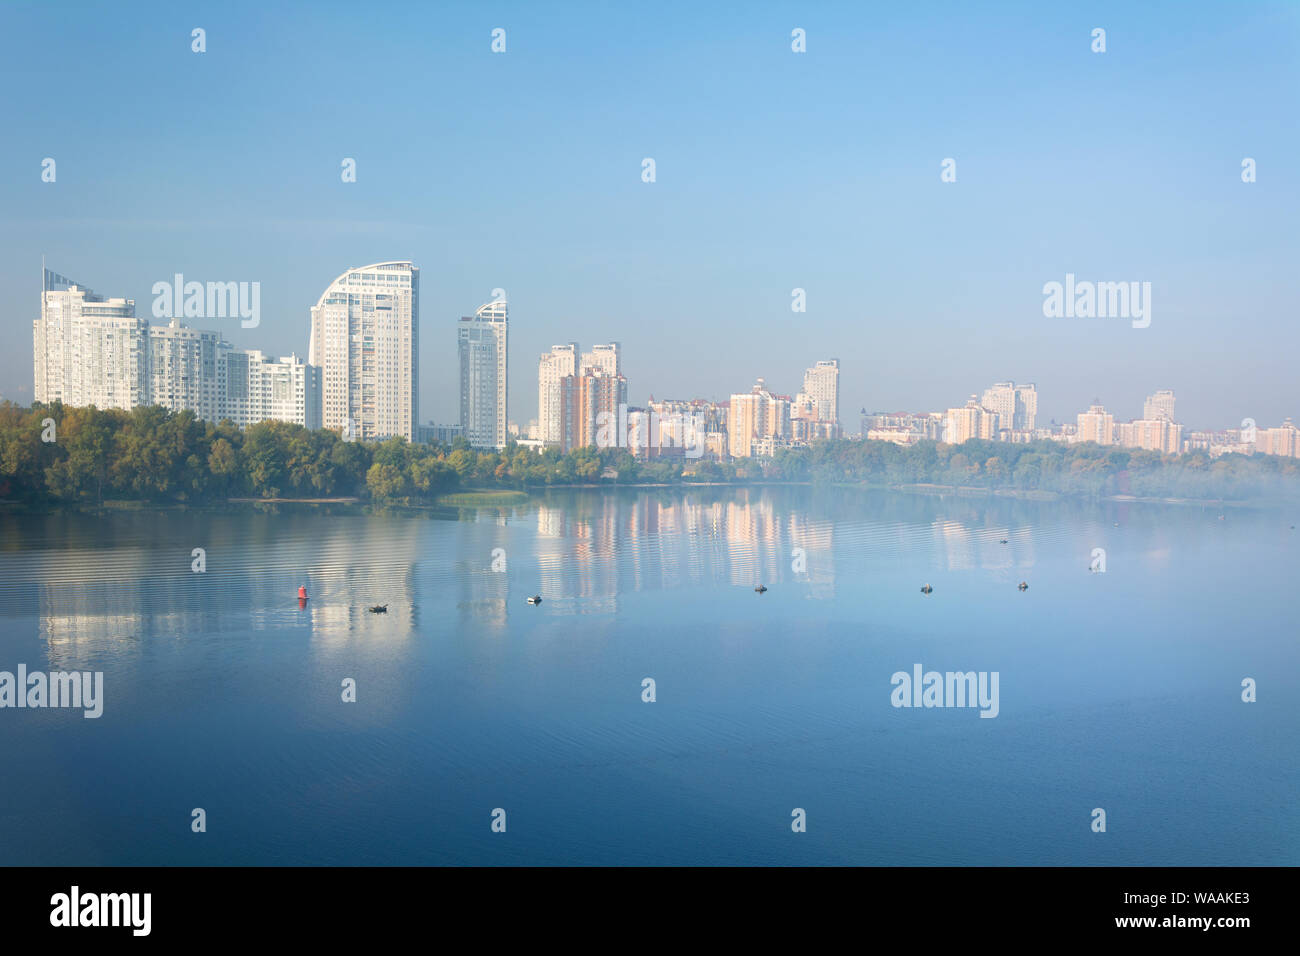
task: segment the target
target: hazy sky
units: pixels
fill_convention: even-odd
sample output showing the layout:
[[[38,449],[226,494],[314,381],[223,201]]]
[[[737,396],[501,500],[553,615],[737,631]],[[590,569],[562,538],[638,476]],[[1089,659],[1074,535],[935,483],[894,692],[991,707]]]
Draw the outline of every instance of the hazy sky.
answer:
[[[130,297],[149,316],[152,284],[181,271],[187,279],[261,282],[262,325],[246,330],[235,320],[196,320],[240,347],[306,355],[310,308],[339,272],[378,260],[411,259],[421,268],[421,420],[457,420],[456,322],[504,287],[511,305],[510,418],[524,423],[536,414],[536,356],[555,342],[622,341],[631,397],[724,397],[763,376],[775,391],[798,392],[803,369],[824,357],[841,359],[842,410],[942,410],[999,379],[1038,382],[1041,420],[1072,417],[1097,397],[1123,421],[1140,415],[1142,397],[1161,386],[1177,390],[1179,419],[1196,426],[1234,427],[1247,415],[1267,425],[1300,414],[1296,283],[1300,269],[1300,3],[678,3],[110,4],[0,3],[0,397],[32,400],[32,321],[39,313],[40,261],[104,294]],[[1151,326],[1136,330],[1127,319],[1044,318],[1042,286],[1070,272],[1082,279],[1152,283]],[[807,313],[791,312],[792,288],[807,289]],[[356,158],[357,183],[340,182],[343,158]],[[191,53],[192,28],[206,29],[207,53]],[[1242,158],[1256,159],[1258,182],[1242,183]],[[57,182],[41,182],[43,158],[57,160]],[[807,53],[791,52],[793,28],[806,30]],[[657,182],[642,183],[642,158],[656,160]],[[495,27],[506,29],[506,53],[490,52]],[[957,182],[939,180],[946,157],[956,159]],[[1095,27],[1106,29],[1106,53],[1091,52]]]

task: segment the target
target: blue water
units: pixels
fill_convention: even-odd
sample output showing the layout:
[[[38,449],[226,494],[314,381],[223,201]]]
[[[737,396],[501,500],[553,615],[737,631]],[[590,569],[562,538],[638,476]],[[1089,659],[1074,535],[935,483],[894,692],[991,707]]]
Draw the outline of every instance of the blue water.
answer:
[[[514,507],[375,514],[323,507],[0,518],[0,669],[104,671],[104,716],[92,721],[73,710],[0,709],[0,864],[1299,864],[1300,648],[1296,628],[1297,515],[1275,510],[1137,504],[1019,501],[792,488],[556,492]],[[973,708],[893,708],[891,674],[923,669],[999,672],[999,716],[983,720]],[[1106,573],[1088,573],[1093,548],[1106,549]],[[190,831],[194,807],[207,811],[207,833]],[[1094,807],[1106,809],[1107,833],[1091,832]],[[1258,702],[1240,700],[1245,677],[1257,680]],[[342,679],[357,680],[357,702],[341,701]],[[192,548],[206,549],[206,572],[191,572]],[[806,810],[807,832],[791,832],[792,809]],[[493,809],[506,810],[506,833],[491,832]],[[656,680],[656,702],[641,701],[644,677]],[[491,570],[495,548],[504,549],[505,572]],[[312,597],[303,611],[295,599],[300,583]]]

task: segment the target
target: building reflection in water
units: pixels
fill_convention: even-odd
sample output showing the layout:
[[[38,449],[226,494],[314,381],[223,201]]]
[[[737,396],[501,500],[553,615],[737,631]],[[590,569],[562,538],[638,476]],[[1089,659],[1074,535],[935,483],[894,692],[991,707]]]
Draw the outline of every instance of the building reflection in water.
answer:
[[[403,641],[452,628],[474,634],[505,635],[512,613],[530,613],[523,599],[536,592],[563,613],[614,614],[622,593],[717,586],[779,585],[809,600],[834,599],[838,574],[856,582],[910,554],[952,571],[1022,569],[1034,563],[1034,531],[1021,506],[850,491],[817,493],[805,488],[691,488],[553,492],[517,507],[395,514],[213,514],[180,528],[135,515],[108,529],[86,524],[99,546],[0,550],[0,610],[38,610],[41,636],[53,666],[72,667],[98,656],[126,657],[153,642],[302,626],[319,648],[346,647],[350,641]],[[190,572],[191,544],[205,542],[206,572]],[[296,600],[300,585],[309,593],[304,607]],[[387,605],[387,614],[370,614],[370,605]]]
[[[610,613],[617,610],[621,592],[706,586],[723,580],[739,587],[778,582],[806,584],[814,597],[834,595],[833,522],[800,512],[782,512],[763,489],[693,490],[664,492],[647,492],[633,495],[585,495],[558,505],[549,501],[539,504],[536,517],[538,560],[543,592],[563,603],[563,609],[583,613]],[[795,548],[803,552],[797,564]]]

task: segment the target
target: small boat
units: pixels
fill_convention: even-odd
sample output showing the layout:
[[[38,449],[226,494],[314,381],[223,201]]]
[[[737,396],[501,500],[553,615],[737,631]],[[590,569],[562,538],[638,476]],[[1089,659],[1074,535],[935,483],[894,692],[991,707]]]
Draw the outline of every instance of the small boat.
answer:
[[[369,612],[374,613],[387,613],[387,605],[377,605],[375,606],[370,606],[368,609]]]
[[[927,582],[920,590],[923,594],[928,594],[932,593],[933,589]]]
[[[539,605],[543,601],[542,597],[538,595],[535,595],[527,598],[527,603],[530,605]]]
[[[1024,591],[1028,589],[1028,585],[1026,581],[1019,582],[1018,588],[1020,591]]]
[[[754,588],[754,591],[758,593],[764,593],[768,590],[765,585],[760,584]]]

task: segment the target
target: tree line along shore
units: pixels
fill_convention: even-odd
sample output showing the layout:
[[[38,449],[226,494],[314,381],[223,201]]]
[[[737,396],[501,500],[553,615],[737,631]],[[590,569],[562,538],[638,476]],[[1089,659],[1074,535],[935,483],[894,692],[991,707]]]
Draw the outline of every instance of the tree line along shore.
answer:
[[[1039,442],[1018,444],[973,440],[957,446],[927,440],[906,447],[887,442],[838,439],[780,451],[772,458],[744,458],[726,462],[676,458],[637,459],[625,449],[586,447],[566,453],[508,445],[502,452],[471,449],[461,438],[451,445],[411,444],[399,438],[373,443],[343,440],[338,433],[269,420],[243,430],[228,422],[216,424],[154,406],[126,410],[37,405],[26,407],[0,401],[0,501],[27,507],[93,506],[112,501],[155,503],[212,503],[238,499],[354,499],[387,503],[419,503],[490,490],[526,491],[559,486],[647,484],[673,485],[773,482],[856,483],[891,486],[925,485],[1000,492],[1239,501],[1300,499],[1300,460],[1266,455],[1173,455],[1086,443]]]

